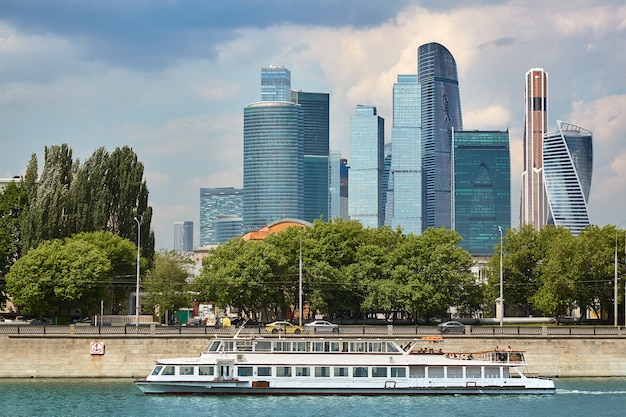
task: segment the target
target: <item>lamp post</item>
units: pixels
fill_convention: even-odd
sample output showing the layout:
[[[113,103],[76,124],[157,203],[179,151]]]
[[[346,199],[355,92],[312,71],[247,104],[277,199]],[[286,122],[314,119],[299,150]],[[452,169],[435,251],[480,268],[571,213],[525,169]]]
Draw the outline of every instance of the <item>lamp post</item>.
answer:
[[[503,325],[504,308],[503,299],[503,232],[501,226],[498,226],[498,230],[500,234],[500,260],[499,281],[500,289],[499,287],[500,293],[500,303],[499,307],[500,311],[499,317],[500,321],[499,322],[501,328]]]
[[[138,227],[137,234],[137,256],[136,279],[136,294],[135,317],[136,327],[138,327],[139,322],[140,298],[139,294],[140,278],[140,242],[141,224],[142,216],[139,218],[134,216],[134,219],[137,223]]]

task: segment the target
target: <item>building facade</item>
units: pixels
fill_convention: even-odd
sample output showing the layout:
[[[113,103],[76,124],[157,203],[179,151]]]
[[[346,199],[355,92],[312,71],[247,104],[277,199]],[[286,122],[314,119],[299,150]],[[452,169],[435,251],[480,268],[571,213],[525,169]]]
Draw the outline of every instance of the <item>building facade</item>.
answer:
[[[526,73],[525,90],[525,119],[523,141],[523,165],[520,206],[520,225],[529,224],[534,226],[537,230],[545,225],[549,216],[547,199],[544,186],[542,149],[543,137],[547,129],[548,74],[542,68],[533,68]]]
[[[304,164],[304,220],[311,222],[321,217],[326,221],[329,217],[329,143],[330,139],[329,120],[329,110],[330,102],[328,93],[316,93],[297,91],[293,91],[291,96],[292,102],[299,104],[302,110],[303,118]]]
[[[237,218],[242,218],[243,214],[243,189],[230,187],[223,188],[200,188],[200,246],[216,245],[223,242],[218,239],[217,232],[217,222],[220,216],[231,216]],[[236,236],[244,235],[241,223],[236,231]]]
[[[422,198],[423,211],[422,222],[422,229],[433,227],[450,227],[452,214],[451,197],[452,179],[451,164],[452,130],[463,130],[460,98],[456,63],[451,53],[443,46],[437,43],[430,43],[418,47],[418,80],[421,90],[421,108]]]
[[[592,133],[588,130],[565,121],[557,121],[558,130],[544,135],[542,155],[543,159],[543,174],[544,184],[549,205],[549,215],[547,223],[565,227],[571,230],[572,234],[577,236],[581,230],[590,224],[588,210],[588,202],[592,178],[593,160]]]
[[[287,217],[301,219],[304,215],[304,148],[303,115],[301,105],[290,102],[262,101],[247,106],[244,110],[244,148],[243,175],[244,195],[243,224],[245,233],[257,230],[278,219]]]
[[[376,107],[372,106],[358,105],[356,109],[356,113],[351,119],[351,158],[349,181],[348,212],[350,220],[359,220],[365,227],[376,228],[382,226],[384,222],[383,191],[382,179],[384,166],[384,119],[377,115]]]
[[[510,156],[508,131],[453,131],[453,206],[452,227],[462,238],[460,246],[474,256],[491,256],[495,247],[499,242],[498,226],[507,231],[511,225],[510,180]]]
[[[275,65],[271,65],[261,69],[261,101],[282,101],[287,102],[291,100],[291,74],[289,70],[281,66]]]
[[[416,75],[398,75],[397,82],[393,87],[393,124],[391,132],[392,136],[392,155],[391,172],[393,187],[392,204],[387,203],[387,208],[392,212],[386,215],[391,221],[390,226],[395,229],[399,227],[406,233],[420,234],[422,230],[422,159],[420,131],[421,127],[421,89]]]
[[[174,252],[187,252],[189,253],[193,252],[193,221],[174,221]]]

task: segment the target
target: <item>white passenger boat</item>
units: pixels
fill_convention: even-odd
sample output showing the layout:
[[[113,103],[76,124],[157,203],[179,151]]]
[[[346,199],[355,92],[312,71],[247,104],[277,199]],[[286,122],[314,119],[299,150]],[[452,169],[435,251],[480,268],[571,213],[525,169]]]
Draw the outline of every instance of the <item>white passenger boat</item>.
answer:
[[[438,350],[419,348],[420,341],[402,342],[395,340],[336,338],[267,337],[263,338],[217,338],[212,340],[205,351],[197,358],[159,359],[150,375],[134,382],[145,394],[210,394],[317,395],[420,395],[443,394],[548,394],[556,392],[553,380],[524,375],[526,363],[523,351],[488,351],[468,353],[448,353]]]

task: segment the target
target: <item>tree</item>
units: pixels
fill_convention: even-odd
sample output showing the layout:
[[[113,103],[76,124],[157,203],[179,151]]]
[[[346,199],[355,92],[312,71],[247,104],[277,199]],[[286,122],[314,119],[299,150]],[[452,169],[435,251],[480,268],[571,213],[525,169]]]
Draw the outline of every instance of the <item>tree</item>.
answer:
[[[5,307],[7,299],[6,286],[3,278],[10,269],[14,262],[18,259],[21,249],[22,244],[19,223],[20,215],[26,207],[26,192],[22,182],[10,182],[0,193],[0,277],[3,281],[0,285],[0,306]]]
[[[184,266],[190,264],[189,260],[171,251],[156,253],[154,267],[147,273],[142,282],[142,286],[143,290],[146,294],[143,299],[146,304],[158,315],[163,316],[167,310],[171,314],[180,308],[191,306],[191,295],[190,291],[191,287],[187,281],[188,273]]]

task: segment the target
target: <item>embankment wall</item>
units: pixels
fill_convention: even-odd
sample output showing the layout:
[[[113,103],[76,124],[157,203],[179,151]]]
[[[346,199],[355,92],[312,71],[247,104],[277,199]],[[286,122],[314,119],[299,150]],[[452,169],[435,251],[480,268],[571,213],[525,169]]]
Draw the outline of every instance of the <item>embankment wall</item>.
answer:
[[[208,344],[210,337],[202,336],[112,336],[108,335],[90,336],[66,336],[2,335],[0,339],[0,378],[19,377],[114,377],[143,378],[149,373],[155,360],[160,358],[185,356],[190,357],[198,356]],[[626,376],[626,338],[606,336],[583,337],[579,336],[557,337],[522,336],[511,337],[499,336],[447,336],[441,341],[396,338],[401,341],[413,340],[413,346],[431,348],[448,352],[473,352],[492,349],[497,346],[504,348],[510,345],[515,350],[524,350],[529,363],[528,372],[551,377],[585,377]],[[91,355],[90,348],[91,342],[102,342],[104,346],[104,355]]]

